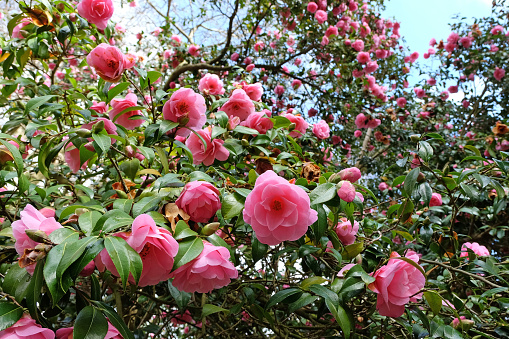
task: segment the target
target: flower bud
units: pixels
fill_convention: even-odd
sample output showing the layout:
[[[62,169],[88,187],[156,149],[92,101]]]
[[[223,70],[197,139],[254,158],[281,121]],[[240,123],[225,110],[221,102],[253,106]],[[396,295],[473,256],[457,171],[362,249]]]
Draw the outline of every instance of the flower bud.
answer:
[[[77,130],[76,133],[79,137],[86,138],[91,137],[91,131],[87,129],[81,128]]]
[[[411,141],[416,142],[418,142],[420,140],[420,136],[415,134],[410,136]]]
[[[25,232],[30,239],[36,242],[41,243],[47,243],[51,244],[52,242],[44,231],[40,230],[27,229]]]
[[[245,147],[248,147],[249,145],[249,144],[248,140],[244,139],[241,140],[241,145]]]
[[[75,13],[71,13],[69,16],[70,21],[72,22],[76,22],[77,20],[78,19],[76,14]]]
[[[288,129],[291,133],[296,127],[296,124],[295,123],[291,123],[288,128]]]
[[[454,319],[451,324],[453,328],[465,331],[467,331],[474,326],[474,321],[469,319],[467,319],[463,316],[462,315],[459,319],[457,318]]]
[[[97,134],[101,132],[104,128],[105,125],[103,120],[99,120],[98,122],[93,125],[91,130],[93,134]]]
[[[337,183],[341,181],[341,175],[339,173],[335,173],[331,175],[328,180],[331,183]]]
[[[214,223],[210,223],[203,227],[200,233],[201,233],[201,235],[209,236],[213,234],[219,229],[220,223],[218,222],[212,222]]]
[[[420,183],[422,183],[426,181],[426,176],[421,172],[420,171],[417,178],[417,182]]]
[[[128,199],[128,197],[126,193],[124,191],[120,190],[115,190],[119,198],[124,199]]]
[[[356,195],[356,193],[354,185],[348,181],[344,180],[343,180],[336,185],[337,193],[340,199],[341,199],[347,202],[351,202],[355,199]]]

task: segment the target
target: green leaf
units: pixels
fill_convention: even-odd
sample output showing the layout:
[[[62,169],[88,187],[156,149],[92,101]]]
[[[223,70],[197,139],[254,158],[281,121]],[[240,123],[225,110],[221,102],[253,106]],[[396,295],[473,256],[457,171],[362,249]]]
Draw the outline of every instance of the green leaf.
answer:
[[[102,313],[107,317],[109,321],[120,333],[124,339],[135,339],[133,334],[128,328],[122,319],[113,308],[106,304],[98,301],[92,301]]]
[[[428,133],[423,136],[425,137],[429,137],[442,142],[445,143],[445,140],[440,134],[436,133]]]
[[[281,116],[273,116],[275,117],[271,117],[270,120],[273,121],[274,125],[273,127],[274,129],[283,128],[287,128],[291,123],[291,122],[288,118]]]
[[[59,219],[62,220],[72,214],[79,208],[83,208],[91,210],[100,211],[98,212],[104,213],[104,209],[102,206],[98,205],[71,205],[67,207],[60,213]]]
[[[301,290],[297,288],[287,288],[276,293],[270,298],[265,307],[265,309],[269,309],[275,305],[281,303],[286,299],[294,295],[298,294],[302,294]]]
[[[423,295],[431,309],[434,315],[436,315],[440,312],[442,305],[442,298],[436,292],[432,291],[427,291],[423,293]]]
[[[207,174],[201,171],[194,171],[189,174],[189,179],[190,181],[194,181],[203,180],[212,183],[214,182],[214,179]]]
[[[174,237],[177,241],[178,240],[184,239],[188,237],[197,237],[198,233],[190,229],[186,222],[182,221],[184,220],[179,220],[176,225],[174,233]]]
[[[419,173],[420,173],[420,169],[418,167],[413,169],[409,172],[405,178],[404,183],[404,189],[408,197],[411,197],[411,195],[415,187]]]
[[[327,212],[326,214],[325,210],[322,205],[316,205],[312,206],[312,208],[317,211],[318,218],[316,222],[310,226],[312,230],[316,240],[318,241],[324,236],[328,226]]]
[[[223,196],[223,199],[221,208],[221,212],[225,220],[226,219],[230,219],[234,217],[239,215],[244,207],[244,204],[238,200],[237,199],[234,194],[228,194]]]
[[[161,201],[161,197],[157,196],[158,195],[155,195],[151,196],[145,197],[133,205],[132,212],[134,217],[136,217],[158,206],[159,202]]]
[[[229,313],[229,310],[228,310],[212,304],[206,304],[204,305],[203,305],[201,318],[207,317],[209,315],[219,312],[224,312]]]
[[[177,254],[174,259],[174,263],[173,270],[174,270],[191,261],[200,255],[204,247],[203,240],[198,237],[194,238],[188,238],[179,243],[179,249]]]
[[[89,211],[80,215],[78,221],[79,226],[81,230],[82,231],[87,235],[91,235],[93,229],[97,222],[102,216],[102,214],[96,211]]]
[[[168,281],[168,286],[170,293],[174,299],[177,304],[177,307],[181,310],[185,310],[191,298],[191,293],[181,291],[177,289],[177,288],[173,286],[171,281]]]
[[[132,158],[134,159],[124,161],[120,166],[120,170],[124,172],[128,178],[134,181],[135,178],[137,173],[140,166],[140,160],[136,158]]]
[[[87,306],[82,309],[78,315],[74,324],[73,337],[75,339],[104,339],[108,331],[108,322],[102,313],[98,311],[95,307],[91,306]]]
[[[414,209],[414,204],[411,199],[406,199],[401,205],[399,209],[398,210],[398,214],[400,222],[404,223],[405,222],[412,216]]]
[[[477,156],[480,157],[482,156],[480,151],[475,147],[471,145],[465,145],[464,148],[472,152]]]
[[[98,237],[87,237],[77,240],[79,241],[69,243],[66,249],[66,254],[61,259],[57,267],[56,278],[60,281],[63,276],[65,271],[75,262],[80,258],[87,248],[98,240]]]
[[[0,332],[13,325],[22,317],[23,313],[23,308],[13,303],[4,301],[0,301]]]
[[[358,242],[344,247],[344,249],[341,254],[344,259],[346,260],[350,260],[354,258],[360,253],[361,253],[364,247],[363,246],[363,242]]]
[[[309,195],[310,199],[312,205],[315,205],[325,203],[331,200],[337,196],[336,187],[336,185],[332,183],[326,183],[316,187]]]
[[[309,288],[310,291],[324,298],[324,299],[328,299],[335,305],[339,303],[339,299],[337,294],[331,290],[324,286],[315,284],[316,285],[311,285]]]
[[[131,272],[137,284],[142,271],[143,264],[139,254],[122,238],[114,236],[110,236],[105,238],[104,242],[106,249],[112,260],[122,281],[123,287],[125,289],[130,273]]]
[[[326,305],[338,323],[342,330],[344,334],[345,339],[346,339],[350,338],[351,330],[351,323],[347,313],[346,312],[342,306],[338,304],[333,304],[331,300],[327,299],[325,299]]]
[[[16,147],[10,143],[3,139],[4,138],[4,134],[0,134],[0,143],[3,144],[12,155],[14,164],[17,170],[18,175],[19,177],[22,173],[24,168],[23,159],[20,152],[17,147]],[[13,138],[9,136],[9,139],[13,140]],[[19,140],[15,142],[19,143]]]
[[[213,126],[211,135],[211,139],[215,139],[218,136],[222,135],[222,134],[227,132],[227,130],[226,129],[219,126]]]
[[[235,132],[243,134],[254,135],[258,135],[259,133],[257,130],[243,126],[239,125],[234,128],[233,132]]]
[[[57,96],[55,95],[45,95],[47,96],[37,97],[33,98],[28,101],[25,107],[25,113],[27,114],[32,111],[33,111],[38,108],[42,105],[50,100],[52,98]]]
[[[69,267],[68,271],[72,279],[75,279],[81,272],[85,267],[88,264],[105,248],[103,239],[98,239],[98,240],[88,245],[82,255]]]
[[[426,162],[430,160],[433,155],[433,149],[429,143],[425,141],[419,141],[419,156],[426,161]]]
[[[12,296],[14,296],[17,302],[21,302],[25,297],[28,291],[28,287],[30,283],[30,275],[25,268],[20,268],[16,261],[9,269],[4,278],[2,285],[2,290]]]
[[[290,313],[292,313],[297,310],[307,305],[308,305],[318,299],[318,297],[310,294],[306,292],[300,296],[298,300],[289,304],[288,311]]]
[[[315,285],[319,285],[327,281],[328,280],[324,278],[319,276],[312,276],[314,277],[310,277],[303,280],[300,285],[301,289],[306,291],[310,289],[311,286]]]
[[[108,152],[111,146],[111,139],[108,135],[100,133],[92,133],[92,138],[99,147],[102,152],[104,153]]]
[[[33,319],[38,320],[39,316],[37,306],[41,294],[41,290],[43,285],[43,276],[44,260],[39,260],[36,265],[34,273],[30,281],[26,297],[27,304],[27,308],[29,309],[30,314]]]
[[[180,124],[179,122],[175,122],[168,120],[162,120],[159,124],[159,136],[161,137],[173,129],[179,126]]]
[[[111,100],[128,88],[130,84],[129,82],[121,82],[123,83],[119,83],[108,91],[107,97],[106,104],[109,104]]]
[[[260,242],[256,237],[254,230],[253,233],[251,241],[252,257],[254,262],[256,262],[260,260],[264,257],[268,250],[269,246]]]

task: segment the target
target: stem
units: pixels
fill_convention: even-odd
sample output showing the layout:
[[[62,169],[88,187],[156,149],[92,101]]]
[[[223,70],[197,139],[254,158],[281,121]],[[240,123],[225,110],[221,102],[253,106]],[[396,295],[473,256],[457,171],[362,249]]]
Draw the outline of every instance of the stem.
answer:
[[[116,162],[112,157],[108,155],[109,158],[118,174],[120,178],[120,181],[125,192],[127,194],[129,193],[128,189],[121,174],[121,172]]]

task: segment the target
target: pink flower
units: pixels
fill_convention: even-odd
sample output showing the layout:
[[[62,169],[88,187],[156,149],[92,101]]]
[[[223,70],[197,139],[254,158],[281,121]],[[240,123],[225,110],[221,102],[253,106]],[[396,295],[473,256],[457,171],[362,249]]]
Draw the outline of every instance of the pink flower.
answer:
[[[448,92],[453,93],[458,93],[458,86],[451,86],[448,88]]]
[[[294,90],[296,90],[302,85],[302,81],[298,79],[294,79],[291,84]]]
[[[338,28],[335,26],[329,26],[325,33],[325,36],[329,38],[332,35],[337,36],[338,34]]]
[[[324,120],[320,120],[319,122],[313,125],[313,130],[312,128],[313,133],[317,138],[321,139],[325,139],[329,138],[330,134],[330,129],[328,124]]]
[[[295,115],[287,113],[285,117],[290,120],[290,122],[295,124],[295,128],[289,135],[294,138],[299,138],[303,136],[306,132],[307,129],[309,125],[300,115]]]
[[[417,87],[413,89],[415,93],[418,98],[422,98],[426,97],[426,91],[424,89],[418,88]]]
[[[88,160],[80,166],[80,151],[71,143],[69,143],[66,147],[64,154],[64,158],[70,169],[73,173],[77,173],[80,169],[84,169],[86,168],[88,164]]]
[[[338,272],[337,277],[343,278],[348,272],[351,268],[355,266],[356,264],[351,263],[346,265]]]
[[[205,116],[206,109],[205,100],[202,95],[195,93],[191,88],[181,88],[172,94],[169,100],[163,105],[163,119],[175,122],[179,122],[181,126],[186,127],[177,129],[177,135],[187,137],[191,132],[191,130],[197,130],[202,128],[206,121],[206,114]]]
[[[126,95],[125,99],[114,99],[111,101],[112,109],[109,113],[109,118],[113,121],[129,130],[135,129],[135,128],[140,126],[144,121],[144,119],[129,119],[132,117],[143,117],[140,110],[135,110],[129,111],[120,115],[121,112],[128,108],[137,106],[138,103],[136,94],[130,93]]]
[[[351,202],[355,199],[356,195],[355,187],[351,182],[346,180],[342,180],[336,185],[337,193],[340,199],[345,201],[347,202]]]
[[[24,314],[15,324],[0,332],[0,338],[5,339],[21,339],[25,338],[30,339],[54,339],[55,335],[53,331],[47,328],[44,328],[38,324],[28,314]]]
[[[189,137],[186,142],[186,146],[189,148],[193,155],[193,164],[197,165],[198,164],[202,163],[206,166],[211,166],[215,159],[220,161],[224,161],[228,159],[229,155],[229,151],[223,146],[224,141],[219,139],[211,140],[211,133],[212,127],[210,126],[204,129],[196,131],[206,142],[206,150],[200,138],[193,133]]]
[[[338,236],[338,237],[344,246],[346,246],[350,245],[354,243],[356,239],[356,235],[359,229],[359,223],[356,221],[354,221],[354,225],[352,228],[351,222],[345,218],[342,218],[342,222],[338,223],[334,230]]]
[[[358,52],[359,52],[363,51],[364,47],[364,41],[359,39],[357,40],[351,44],[352,48],[353,48]]]
[[[355,120],[355,124],[359,129],[364,128],[375,128],[380,125],[381,121],[380,119],[375,119],[369,115],[367,116],[362,113],[361,113],[357,115]]]
[[[143,268],[139,283],[140,287],[155,285],[161,281],[169,280],[172,268],[174,259],[178,251],[178,244],[169,231],[161,227],[156,226],[155,221],[148,214],[142,214],[134,219],[131,232],[123,232],[115,235],[124,239],[135,251],[139,253],[143,263]],[[103,250],[100,254],[100,260],[105,267],[118,277],[118,273],[107,251]],[[134,278],[130,275],[129,281],[134,284]],[[97,266],[101,268],[101,264],[96,261]]]
[[[200,79],[198,88],[201,92],[205,94],[216,95],[220,95],[224,94],[225,91],[223,87],[223,83],[217,75],[213,74],[207,73],[204,77]]]
[[[229,116],[235,116],[239,117],[241,121],[246,120],[250,114],[254,113],[255,109],[254,105],[250,98],[243,89],[235,89],[229,99],[219,110],[225,112]]]
[[[360,171],[357,167],[352,167],[341,170],[339,173],[339,176],[341,180],[345,180],[350,182],[353,183],[357,182],[362,176],[361,172]]]
[[[195,181],[187,183],[187,184],[176,202],[177,206],[184,211],[190,216],[192,221],[204,223],[210,220],[221,207],[218,189],[208,182],[200,181]]]
[[[391,188],[390,187],[386,182],[381,182],[378,187],[380,191],[384,191]]]
[[[238,272],[233,264],[229,261],[230,253],[225,247],[215,246],[203,240],[204,246],[202,253],[196,258],[175,270],[170,276],[174,279],[172,283],[178,290],[190,293],[196,292],[203,293],[207,293],[219,288],[226,286],[234,279],[238,278]]]
[[[109,108],[108,109],[108,105],[104,102],[99,102],[93,101],[93,105],[89,108],[100,114],[103,114],[107,112]]]
[[[374,292],[378,294],[377,303],[377,308],[381,316],[398,317],[404,313],[406,303],[421,298],[417,293],[425,286],[425,277],[417,268],[403,260],[394,259],[390,259],[387,265],[383,266],[374,273],[375,282],[371,283],[368,287]],[[413,255],[408,259],[418,262],[418,257]],[[394,251],[390,258],[399,257]]]
[[[23,18],[18,25],[16,25],[13,29],[12,34],[12,38],[23,39],[24,39],[24,37],[21,33],[21,30],[26,26],[32,23],[31,22],[29,19],[25,18]]]
[[[436,85],[436,79],[432,78],[431,78],[426,81],[429,85],[433,86]]]
[[[468,253],[467,248],[472,250],[476,255],[481,256],[490,256],[490,252],[489,251],[485,246],[481,245],[480,246],[477,242],[469,243],[471,242],[467,242],[462,245],[460,257],[468,257]]]
[[[86,58],[88,65],[94,68],[98,75],[106,81],[115,83],[121,79],[123,73],[126,68],[124,56],[122,52],[116,47],[102,43],[95,48],[88,54]]]
[[[498,25],[495,26],[495,27],[491,29],[490,33],[494,35],[496,35],[500,34],[504,32],[504,28],[502,26]]]
[[[257,82],[258,83],[250,84],[244,84],[242,85],[242,89],[244,90],[251,100],[256,101],[260,101],[263,93],[263,88],[261,83]]]
[[[232,54],[230,58],[232,61],[236,62],[239,58],[239,54],[235,52],[235,53]]]
[[[311,13],[315,13],[317,11],[318,7],[318,5],[314,2],[309,2],[307,6],[307,10]]]
[[[357,61],[362,64],[365,64],[372,60],[370,58],[370,57],[368,52],[359,52],[357,56]]]
[[[90,22],[96,25],[98,29],[104,30],[107,26],[108,20],[112,17],[114,9],[112,0],[83,0],[77,5],[78,14]]]
[[[104,124],[104,129],[107,133],[109,135],[118,135],[116,131],[117,130],[117,126],[110,120],[105,118],[99,118],[89,123],[82,125],[82,128],[85,129],[92,130],[92,127],[96,124],[102,121]],[[92,141],[93,141],[92,138],[88,138],[89,141],[90,142],[84,145],[87,149],[91,151],[95,151]],[[111,144],[115,143],[116,139],[112,138],[111,139]],[[79,160],[79,155],[78,158]]]
[[[309,197],[303,189],[290,183],[276,174],[272,170],[268,170],[257,178],[254,189],[249,194],[246,199],[243,214],[245,222],[251,225],[256,234],[257,239],[261,242],[268,245],[277,245],[284,241],[293,241],[298,239],[305,234],[309,226],[317,220],[317,212],[310,208],[310,201]]]
[[[277,85],[274,90],[274,93],[279,96],[283,95],[285,91],[285,88],[283,86],[279,85]]]
[[[356,130],[354,133],[354,137],[357,138],[361,137],[362,135],[362,131],[360,130]]]
[[[268,117],[272,116],[270,110],[264,110],[261,112],[256,112],[250,115],[245,121],[240,124],[243,126],[258,130],[257,131],[261,134],[264,134],[273,127],[273,123]]]
[[[188,48],[188,53],[193,56],[196,57],[198,57],[200,53],[199,47],[195,45],[190,45]]]
[[[438,193],[432,193],[432,196],[429,205],[430,207],[435,206],[441,206],[442,204],[442,198],[440,194]]]
[[[406,98],[402,97],[401,97],[397,99],[396,102],[399,107],[404,108],[407,102]]]
[[[497,81],[501,81],[502,79],[505,75],[505,70],[497,67],[496,68],[494,72],[494,77]]]
[[[327,22],[327,12],[326,12],[322,10],[317,10],[315,14],[315,18],[318,22],[319,24],[323,24],[326,20]]]
[[[247,66],[246,69],[247,72],[251,72],[255,67],[255,65],[253,64],[251,64]]]

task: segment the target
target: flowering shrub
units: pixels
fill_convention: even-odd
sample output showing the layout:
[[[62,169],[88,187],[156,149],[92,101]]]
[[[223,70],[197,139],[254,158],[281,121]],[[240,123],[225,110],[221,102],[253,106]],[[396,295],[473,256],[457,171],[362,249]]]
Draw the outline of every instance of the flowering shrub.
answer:
[[[0,337],[80,338],[211,337],[338,337],[353,338],[396,337],[439,338],[507,337],[508,269],[507,265],[508,121],[506,34],[507,9],[495,0],[492,17],[476,21],[474,25],[452,24],[453,33],[438,42],[434,39],[422,57],[442,66],[435,69],[421,63],[419,52],[400,46],[400,24],[380,16],[382,1],[278,1],[168,2],[168,9],[142,0],[120,8],[108,0],[57,1],[39,0],[0,11],[0,23],[8,29],[0,38],[0,109],[3,121],[0,137]],[[143,27],[111,22],[131,9],[138,19],[150,18]],[[426,73],[427,80],[409,85],[411,70]]]

